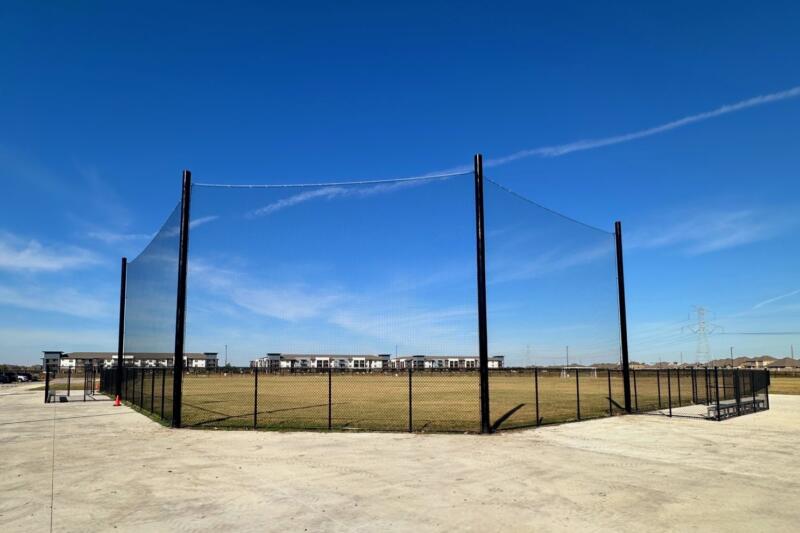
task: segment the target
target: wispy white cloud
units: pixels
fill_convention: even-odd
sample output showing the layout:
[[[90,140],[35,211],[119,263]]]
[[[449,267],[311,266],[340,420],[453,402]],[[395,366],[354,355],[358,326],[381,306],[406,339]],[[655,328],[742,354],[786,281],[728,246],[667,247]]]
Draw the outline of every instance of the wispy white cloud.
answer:
[[[758,309],[765,306],[796,295],[800,294],[800,288],[775,297],[762,301],[754,305],[752,309]]]
[[[490,262],[488,266],[491,283],[501,283],[538,278],[548,274],[591,263],[612,257],[614,250],[610,241],[600,242],[592,245],[570,246],[557,246],[544,250],[537,254],[526,257],[508,250],[502,250],[495,252],[494,256],[489,258]]]
[[[138,233],[126,233],[106,231],[91,231],[86,234],[89,238],[101,241],[107,244],[115,244],[148,240],[153,238],[154,234]]]
[[[564,144],[541,147],[519,151],[504,157],[486,160],[483,164],[488,167],[498,166],[521,159],[531,157],[558,157],[575,152],[599,148],[628,142],[656,135],[721,116],[751,108],[794,98],[800,96],[800,85],[783,91],[754,97],[731,104],[724,105],[716,109],[688,116],[653,127],[625,134],[595,139],[581,140]]]
[[[110,304],[112,299],[99,297],[93,294],[89,294],[73,288],[57,288],[34,285],[28,285],[21,287],[0,285],[0,305],[4,305],[41,312],[51,312],[83,318],[89,318],[96,319],[110,316],[114,312]]]
[[[349,197],[354,198],[365,198],[380,194],[390,193],[395,191],[422,185],[431,182],[422,180],[400,181],[364,186],[331,186],[309,189],[276,201],[246,213],[245,217],[254,218],[268,215],[299,204],[318,199],[325,200],[330,200]]]
[[[51,272],[79,268],[99,263],[99,259],[94,252],[80,247],[65,245],[44,245],[35,239],[26,240],[5,232],[0,232],[0,270],[36,272],[36,271]]]
[[[283,346],[323,345],[328,349],[353,349],[357,346],[368,347],[367,351],[391,349],[397,343],[407,350],[451,349],[459,345],[464,351],[474,344],[475,321],[476,313],[474,306],[455,302],[421,302],[416,300],[417,286],[390,287],[383,291],[357,291],[320,281],[312,285],[302,281],[278,282],[254,278],[238,271],[218,267],[207,261],[195,260],[190,272],[190,283],[197,285],[194,304],[212,312],[206,312],[204,320],[219,320],[221,311],[213,312],[220,304],[229,302],[245,313],[232,319],[238,322],[247,321],[247,315],[267,317],[283,321],[279,328]],[[425,344],[411,344],[415,339],[424,339]],[[325,339],[335,341],[335,345],[325,344]],[[214,301],[203,302],[207,295]],[[310,331],[314,331],[312,338],[307,338]],[[261,327],[273,327],[268,323]]]
[[[201,217],[190,221],[189,228],[193,229],[197,227],[208,223],[218,219],[220,217],[216,215],[211,215],[209,216]]]
[[[190,281],[200,288],[223,296],[234,304],[256,314],[288,321],[294,321],[317,317],[345,299],[345,294],[333,288],[314,288],[300,282],[279,284],[255,280],[240,272],[215,266],[201,259],[196,259],[190,266]]]
[[[255,288],[235,287],[230,294],[233,301],[238,305],[257,314],[289,321],[294,321],[319,317],[323,313],[331,310],[335,305],[343,300],[344,295],[334,290],[326,289],[317,290],[300,284]]]
[[[695,212],[681,211],[674,212],[663,220],[655,223],[649,228],[630,231],[626,244],[627,249],[675,247],[690,255],[699,255],[749,244],[770,239],[796,225],[797,221],[791,215],[770,213],[764,210],[748,209],[713,210],[703,209]]]

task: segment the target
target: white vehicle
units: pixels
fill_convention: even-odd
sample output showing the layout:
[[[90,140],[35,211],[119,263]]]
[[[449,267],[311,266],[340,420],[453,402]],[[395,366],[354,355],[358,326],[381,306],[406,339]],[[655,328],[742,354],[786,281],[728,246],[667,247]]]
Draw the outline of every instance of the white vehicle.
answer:
[[[29,380],[30,379],[26,376],[21,374],[18,374],[17,377],[18,382],[28,382]]]

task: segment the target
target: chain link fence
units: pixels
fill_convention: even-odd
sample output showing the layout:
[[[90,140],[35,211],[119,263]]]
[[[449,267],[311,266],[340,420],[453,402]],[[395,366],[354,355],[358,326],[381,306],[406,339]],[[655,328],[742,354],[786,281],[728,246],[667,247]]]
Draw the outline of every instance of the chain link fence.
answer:
[[[195,428],[382,431],[407,432],[456,432],[477,433],[481,431],[478,370],[413,370],[353,370],[332,368],[270,369],[243,367],[183,373],[183,426]],[[493,369],[489,372],[492,431],[510,430],[620,415],[625,413],[622,371],[617,369],[559,367]],[[769,409],[769,376],[766,371],[700,368],[632,370],[634,409],[636,413],[720,419]],[[165,422],[170,422],[172,368],[123,368],[122,399],[135,408]],[[100,373],[100,389],[112,394],[115,376],[113,368]]]

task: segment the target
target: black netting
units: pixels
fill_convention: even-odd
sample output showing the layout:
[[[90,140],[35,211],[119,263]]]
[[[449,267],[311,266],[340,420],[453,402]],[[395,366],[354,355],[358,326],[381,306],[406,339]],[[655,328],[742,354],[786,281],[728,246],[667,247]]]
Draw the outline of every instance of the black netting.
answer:
[[[580,418],[606,416],[613,412],[615,404],[609,402],[609,369],[618,371],[620,359],[618,294],[614,235],[557,214],[489,180],[485,185],[486,251],[489,355],[503,355],[507,367],[542,367],[539,400],[540,418],[554,423],[578,418],[576,388],[580,388]],[[536,424],[536,407],[532,402],[534,392],[528,372],[492,371],[490,377],[492,423],[501,427]],[[619,388],[617,380],[612,380],[612,393]],[[623,395],[617,390],[619,404],[624,407]]]
[[[170,420],[172,413],[172,368],[174,364],[174,357],[181,205],[179,203],[146,248],[133,260],[128,263],[127,273],[125,329],[124,348],[123,399],[140,408],[166,420]]]
[[[183,402],[185,424],[196,425],[389,430],[479,430],[479,401],[475,363],[477,355],[474,184],[471,174],[413,180],[358,184],[291,187],[228,188],[195,186],[193,190],[193,225],[190,251],[187,317],[187,351],[228,353],[230,366],[261,365],[256,386],[254,372],[223,369],[213,372],[189,372],[185,378]],[[450,374],[439,371],[453,363],[460,372]],[[413,387],[409,395],[409,373]]]
[[[471,173],[392,181],[318,185],[232,186],[202,185],[194,186],[187,296],[187,331],[181,407],[182,425],[190,427],[481,432],[481,394],[478,349],[478,281],[476,264],[475,183]],[[484,190],[490,429],[499,430],[610,416],[625,412],[625,377],[621,365],[618,289],[614,234],[564,217],[487,179]],[[162,419],[171,420],[180,232],[180,204],[145,250],[128,265],[126,329],[122,397],[127,402]],[[768,408],[768,375],[763,372],[710,368],[667,367],[630,372],[632,411],[719,419]],[[100,377],[105,391],[113,381],[110,370]]]

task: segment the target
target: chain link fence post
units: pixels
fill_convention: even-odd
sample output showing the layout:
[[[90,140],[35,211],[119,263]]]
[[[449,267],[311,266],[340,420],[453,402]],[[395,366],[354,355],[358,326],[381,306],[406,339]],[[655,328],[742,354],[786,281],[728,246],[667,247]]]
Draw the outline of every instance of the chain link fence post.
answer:
[[[716,400],[716,410],[717,412],[716,417],[717,421],[721,421],[721,406],[719,388],[719,382],[718,367],[714,366],[714,377]]]
[[[671,375],[670,370],[668,367],[666,370],[667,379],[668,397],[668,404],[669,416],[672,417],[672,407],[671,384]]]
[[[409,361],[410,365],[408,368],[408,432],[411,433],[413,432],[413,390],[412,379],[413,369],[413,361]]]
[[[332,361],[329,361],[327,370],[328,378],[328,430],[332,430],[332,376],[333,372],[332,365]]]
[[[258,369],[257,362],[253,368],[254,380],[254,390],[253,413],[253,430],[257,429],[257,424],[258,402]]]
[[[534,370],[534,377],[535,399],[536,422],[536,426],[539,426],[541,421],[540,415],[539,394],[538,366]]]
[[[576,383],[576,410],[577,420],[579,421],[581,420],[580,397],[580,393],[579,372],[577,368],[575,369]]]

